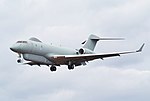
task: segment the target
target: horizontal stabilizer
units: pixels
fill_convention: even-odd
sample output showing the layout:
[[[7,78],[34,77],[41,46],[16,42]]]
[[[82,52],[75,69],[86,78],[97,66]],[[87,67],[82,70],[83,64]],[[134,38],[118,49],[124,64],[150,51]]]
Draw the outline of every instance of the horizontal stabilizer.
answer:
[[[100,38],[100,40],[124,40],[124,38]]]
[[[114,40],[126,40],[123,38],[100,38],[97,40],[104,40],[105,41],[106,40],[108,41],[111,40],[109,41]],[[81,44],[85,44],[87,40],[86,40],[81,43]]]

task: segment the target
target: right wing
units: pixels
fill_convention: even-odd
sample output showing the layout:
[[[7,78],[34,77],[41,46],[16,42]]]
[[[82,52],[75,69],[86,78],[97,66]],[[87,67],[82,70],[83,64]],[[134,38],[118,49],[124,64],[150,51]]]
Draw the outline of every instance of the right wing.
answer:
[[[131,51],[123,52],[113,53],[99,54],[89,54],[75,55],[55,55],[47,58],[51,60],[55,63],[58,64],[68,64],[68,62],[73,62],[71,63],[75,64],[79,63],[77,64],[90,61],[97,59],[102,59],[110,57],[121,56],[119,55],[133,53],[141,52],[145,44],[144,44],[140,47],[141,48],[135,51]]]
[[[119,52],[115,53],[98,54],[87,54],[83,55],[85,54],[81,55],[71,56],[66,56],[66,58],[74,59],[78,59],[76,60],[81,59],[82,59],[86,61],[90,61],[96,59],[102,59],[110,57],[121,56],[119,55],[125,54],[134,53],[141,52],[145,44],[144,44],[140,47],[141,48],[135,51]]]

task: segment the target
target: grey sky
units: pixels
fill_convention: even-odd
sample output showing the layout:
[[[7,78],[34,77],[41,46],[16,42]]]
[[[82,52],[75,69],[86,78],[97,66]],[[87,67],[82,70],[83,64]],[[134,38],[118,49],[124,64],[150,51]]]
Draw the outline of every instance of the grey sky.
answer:
[[[85,0],[12,0],[0,0],[0,31],[1,35],[0,42],[1,50],[0,54],[1,58],[0,69],[0,100],[3,101],[50,101],[48,100],[57,101],[131,101],[149,101],[150,99],[149,92],[150,94],[150,68],[149,59],[150,27],[149,23],[150,23],[150,0]],[[30,67],[30,66],[19,65],[16,63],[17,55],[11,52],[9,48],[15,41],[28,39],[33,36],[37,37],[46,43],[60,45],[73,48],[80,48],[82,42],[92,33],[102,37],[125,37],[125,41],[106,42],[106,41],[98,43],[95,52],[109,52],[116,51],[133,50],[139,48],[142,43],[146,43],[143,52],[140,54],[134,54],[122,56],[119,58],[114,58],[103,60],[97,60],[88,64],[87,66],[75,68],[75,70],[69,71],[64,65],[55,73],[51,73],[47,67],[42,65],[41,69],[37,66]]]

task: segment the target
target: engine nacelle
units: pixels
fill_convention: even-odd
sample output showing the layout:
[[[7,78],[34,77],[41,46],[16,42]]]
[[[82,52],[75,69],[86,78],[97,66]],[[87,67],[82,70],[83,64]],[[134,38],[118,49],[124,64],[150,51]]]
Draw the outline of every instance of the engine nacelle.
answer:
[[[93,54],[94,52],[90,50],[85,48],[81,48],[80,50],[79,48],[79,53],[82,54]]]

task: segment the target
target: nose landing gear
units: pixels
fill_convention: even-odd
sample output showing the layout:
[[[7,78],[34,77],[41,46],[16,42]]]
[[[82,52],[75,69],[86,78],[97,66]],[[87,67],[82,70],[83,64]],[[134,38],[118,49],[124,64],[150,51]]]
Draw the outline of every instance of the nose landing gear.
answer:
[[[20,63],[23,61],[20,59],[18,59],[17,62]]]
[[[21,55],[22,54],[18,54],[19,56],[18,55],[19,60],[18,58],[17,63],[21,63],[22,62]]]

